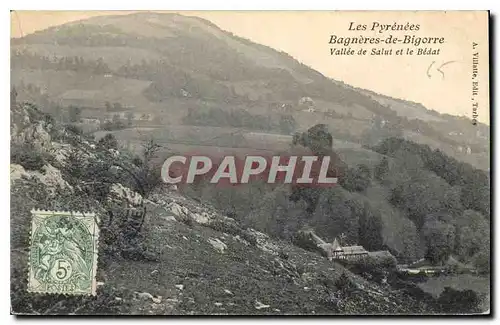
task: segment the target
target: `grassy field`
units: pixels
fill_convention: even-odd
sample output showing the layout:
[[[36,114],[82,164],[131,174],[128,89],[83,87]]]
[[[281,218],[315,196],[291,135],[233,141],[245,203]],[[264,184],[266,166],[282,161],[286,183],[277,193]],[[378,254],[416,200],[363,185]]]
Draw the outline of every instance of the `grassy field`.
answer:
[[[442,122],[443,119],[434,115],[426,110],[421,104],[413,103],[406,101],[392,98],[382,95],[376,94],[370,91],[360,91],[369,96],[381,104],[389,107],[393,110],[397,112],[398,115],[407,117],[410,119],[419,119],[425,121],[435,121]]]
[[[373,112],[370,111],[364,107],[356,104],[352,106],[343,105],[338,103],[333,103],[328,101],[324,101],[320,99],[315,99],[315,106],[317,112],[322,112],[333,111],[339,114],[346,116],[350,114],[355,118],[360,119],[371,120],[374,116]]]
[[[114,131],[100,131],[93,133],[98,140],[107,133],[113,133],[122,144],[132,150],[140,149],[140,145],[152,137],[171,152],[188,153],[206,153],[229,154],[234,153],[239,155],[252,154],[266,154],[286,152],[292,143],[292,136],[278,134],[255,132],[234,128],[173,125],[167,125],[157,128],[133,128]],[[340,157],[344,161],[350,166],[354,166],[358,164],[365,164],[373,168],[380,160],[382,155],[370,150],[363,148],[358,144],[342,140],[334,139],[333,147]]]
[[[117,102],[126,107],[133,107],[135,111],[139,110],[144,111],[150,111],[155,108],[157,109],[162,107],[152,103],[142,95],[143,90],[149,86],[152,82],[127,78],[115,77],[117,76],[107,77],[101,75],[79,74],[73,71],[37,70],[16,70],[12,72],[12,84],[15,85],[20,83],[29,84],[33,84],[43,89],[53,100],[58,102],[64,106],[75,105],[85,107],[92,107],[104,109],[105,102],[108,101],[112,103]]]
[[[355,148],[356,147],[348,148],[338,148],[334,146],[334,150],[338,153],[342,160],[350,166],[354,166],[360,164],[364,164],[372,168],[381,161],[379,160],[384,156],[375,152],[361,147]]]

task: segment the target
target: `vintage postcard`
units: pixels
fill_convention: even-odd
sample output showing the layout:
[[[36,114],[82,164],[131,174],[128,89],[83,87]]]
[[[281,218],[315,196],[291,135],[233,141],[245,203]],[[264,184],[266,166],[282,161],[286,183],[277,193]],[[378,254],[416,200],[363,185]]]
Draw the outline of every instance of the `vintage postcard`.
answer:
[[[11,155],[10,160],[11,219],[11,313],[18,315],[453,315],[491,315],[491,172],[489,56],[490,16],[485,11],[11,11],[10,76]]]

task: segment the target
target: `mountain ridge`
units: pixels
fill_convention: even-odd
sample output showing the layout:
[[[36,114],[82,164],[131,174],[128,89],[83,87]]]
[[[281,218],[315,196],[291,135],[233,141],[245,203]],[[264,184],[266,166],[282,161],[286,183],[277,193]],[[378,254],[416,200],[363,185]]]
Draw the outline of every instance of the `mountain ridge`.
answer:
[[[240,40],[273,52],[278,52],[287,55],[300,64],[305,66],[310,70],[326,78],[329,78],[336,83],[339,83],[345,85],[349,88],[357,89],[381,96],[390,98],[398,101],[402,101],[419,106],[426,110],[435,114],[444,115],[450,115],[459,118],[463,117],[469,119],[468,117],[459,115],[454,115],[446,113],[441,113],[426,107],[422,104],[418,102],[412,101],[402,98],[398,98],[386,95],[364,88],[347,85],[343,81],[328,77],[319,71],[305,64],[298,59],[282,51],[277,50],[267,45],[256,43],[249,39],[241,36],[236,35],[229,31],[223,29],[219,27],[206,18],[196,16],[184,15],[175,13],[138,12],[140,13],[132,13],[124,16],[139,16],[174,17],[196,20],[221,32]],[[102,20],[111,19],[123,16],[119,15],[103,15],[100,16],[77,20],[63,24],[58,26],[54,26],[19,37],[12,37],[10,41],[14,41],[14,44],[18,42],[24,41],[32,35],[40,33],[48,32],[52,30],[56,31],[59,27],[66,25],[78,25],[84,23],[90,23],[96,20]]]
[[[423,292],[418,284],[401,279],[393,269],[371,267],[367,270],[329,261],[319,255],[295,246],[294,237],[303,225],[313,227],[317,234],[329,241],[344,234],[349,244],[361,244],[370,250],[387,250],[403,264],[426,256],[443,268],[471,265],[481,272],[482,292],[489,273],[489,173],[478,169],[489,170],[489,132],[473,127],[464,119],[433,115],[410,103],[355,88],[331,79],[280,51],[242,39],[207,23],[182,16],[141,13],[134,16],[104,16],[38,33],[26,42],[13,41],[11,67],[11,167],[13,300],[18,312],[95,312],[143,314],[190,314],[335,313],[340,314],[444,312],[447,300],[462,294],[447,290],[439,300]],[[94,210],[103,216],[100,285],[97,300],[73,299],[66,304],[50,298],[33,301],[24,295],[28,214],[32,205],[65,210]],[[202,183],[173,190],[160,187],[156,165],[173,153],[247,154],[264,150],[278,154],[298,145],[305,149],[314,143],[324,144],[349,165],[336,187],[322,191],[302,191],[282,186],[274,188],[257,183],[235,188],[218,188]],[[146,144],[161,146],[154,162],[146,159]],[[462,306],[454,301],[452,305],[462,312],[474,304]],[[130,207],[135,213],[123,212],[123,206]],[[150,186],[159,191],[146,195]],[[309,132],[317,127],[325,132]],[[315,136],[326,135],[328,142]]]
[[[12,84],[18,86],[32,83],[43,89],[43,94],[32,95],[31,98],[44,97],[62,107],[74,105],[102,110],[106,101],[117,101],[123,106],[153,114],[167,124],[182,124],[183,112],[190,107],[196,110],[217,106],[224,110],[250,110],[256,114],[283,114],[275,108],[285,105],[292,108],[285,114],[292,114],[301,129],[306,129],[322,120],[333,130],[353,142],[363,143],[363,134],[374,139],[374,134],[367,134],[373,126],[373,119],[379,118],[400,126],[405,137],[440,149],[455,157],[485,169],[489,169],[489,129],[483,123],[475,127],[465,118],[437,114],[421,105],[350,86],[326,76],[285,53],[232,34],[203,18],[176,14],[142,12],[128,15],[94,17],[53,27],[12,40]],[[299,103],[304,98],[310,98],[314,104],[315,113],[304,114],[306,107]],[[85,66],[77,67],[83,60],[95,70],[92,77],[85,75]],[[419,122],[426,130],[411,126],[413,120]],[[104,119],[106,114],[88,115],[94,118]],[[61,61],[78,57],[75,62],[66,63]],[[50,72],[50,78],[39,74],[44,71]],[[84,92],[92,89],[92,96]],[[467,147],[472,147],[471,153],[467,153]],[[136,87],[142,81],[143,86]]]

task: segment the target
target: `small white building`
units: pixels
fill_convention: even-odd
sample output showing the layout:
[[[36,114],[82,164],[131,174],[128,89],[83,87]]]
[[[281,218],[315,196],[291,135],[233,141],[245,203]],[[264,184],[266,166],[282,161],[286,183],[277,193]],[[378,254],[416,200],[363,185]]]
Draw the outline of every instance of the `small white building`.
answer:
[[[99,119],[95,118],[81,118],[81,123],[87,124],[100,125],[101,121]]]
[[[328,244],[323,244],[322,247],[327,253],[328,260],[339,259],[355,259],[367,256],[369,252],[362,246],[358,245],[350,246],[341,246],[336,237],[333,242],[334,243]]]
[[[130,119],[136,121],[150,121],[154,120],[154,115],[149,113],[135,112],[125,111],[121,111],[119,112],[113,112],[107,113],[107,117],[106,120],[111,120],[115,117],[113,116],[118,116],[118,118],[122,120],[126,120]]]
[[[298,106],[304,111],[311,112],[315,112],[315,104],[311,97],[303,97],[301,98],[300,98],[298,102]]]

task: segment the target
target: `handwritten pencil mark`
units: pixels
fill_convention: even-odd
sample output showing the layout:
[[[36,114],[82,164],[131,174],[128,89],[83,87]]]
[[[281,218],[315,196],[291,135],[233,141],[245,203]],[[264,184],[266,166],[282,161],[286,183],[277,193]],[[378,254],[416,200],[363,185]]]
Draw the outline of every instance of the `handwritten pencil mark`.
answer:
[[[426,73],[427,73],[428,78],[431,78],[430,71],[431,67],[434,65],[435,61],[432,61],[432,62],[429,66]]]
[[[449,61],[445,62],[435,69],[441,74],[441,76],[444,81],[445,75],[445,74],[443,70],[442,71],[443,67],[444,67],[452,63],[456,62],[458,61]],[[437,61],[432,61],[432,62],[427,69],[426,73],[429,79],[432,77],[431,73],[431,69],[436,62]]]
[[[444,63],[438,68],[437,67],[437,71],[439,71],[442,75],[442,79],[444,79],[445,75],[443,71],[441,69],[445,66],[452,63],[457,62],[455,61],[448,61]]]

